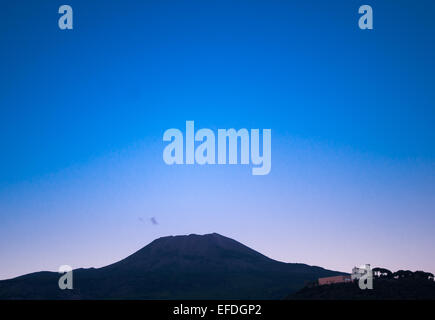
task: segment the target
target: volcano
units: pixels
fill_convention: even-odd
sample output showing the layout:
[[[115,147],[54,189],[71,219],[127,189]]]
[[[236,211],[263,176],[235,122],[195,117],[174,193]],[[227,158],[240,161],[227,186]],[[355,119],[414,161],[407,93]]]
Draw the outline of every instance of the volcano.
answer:
[[[308,282],[318,278],[343,274],[342,273],[300,263],[286,263],[273,260],[250,248],[232,239],[215,233],[203,235],[170,236],[157,239],[133,254],[118,262],[101,268],[77,269],[73,271],[73,290],[60,290],[58,284],[61,274],[54,272],[39,272],[29,274],[12,279],[0,281],[0,299],[281,299],[300,289]]]

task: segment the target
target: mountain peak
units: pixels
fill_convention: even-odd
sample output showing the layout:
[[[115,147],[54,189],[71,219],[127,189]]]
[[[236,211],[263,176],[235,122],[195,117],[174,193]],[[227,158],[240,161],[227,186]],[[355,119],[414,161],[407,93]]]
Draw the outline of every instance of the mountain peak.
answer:
[[[58,274],[51,272],[33,274],[10,280],[0,281],[0,298],[18,298],[83,299],[106,299],[110,298],[139,299],[224,299],[261,299],[282,298],[303,287],[305,281],[313,281],[320,277],[336,275],[341,273],[301,264],[290,264],[273,260],[234,240],[216,233],[202,235],[194,234],[162,237],[157,239],[123,260],[105,267],[96,269],[78,269],[74,271],[74,291],[57,289]]]
[[[222,258],[226,256],[230,256],[234,258],[242,258],[253,257],[268,260],[270,259],[254,250],[230,238],[221,235],[217,233],[211,233],[202,235],[195,234],[170,236],[161,237],[155,240],[132,255],[121,261],[125,263],[140,263],[140,261],[150,259],[162,261],[168,261],[182,258],[189,259],[193,258],[210,259]]]
[[[162,239],[174,239],[187,238],[200,240],[198,239],[203,238],[223,238],[231,240],[231,239],[214,232],[213,233],[203,234],[197,234],[193,233],[186,235],[175,235],[165,236],[158,238],[155,240],[153,241],[158,241]]]

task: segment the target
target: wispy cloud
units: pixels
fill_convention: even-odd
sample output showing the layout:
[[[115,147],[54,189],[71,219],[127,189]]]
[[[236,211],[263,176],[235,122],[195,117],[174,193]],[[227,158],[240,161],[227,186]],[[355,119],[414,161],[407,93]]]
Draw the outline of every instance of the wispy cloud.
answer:
[[[155,217],[151,217],[150,219],[149,217],[149,221],[153,224],[151,225],[157,225],[159,224],[156,218]],[[138,220],[143,223],[145,223],[145,221],[143,217],[138,217]]]

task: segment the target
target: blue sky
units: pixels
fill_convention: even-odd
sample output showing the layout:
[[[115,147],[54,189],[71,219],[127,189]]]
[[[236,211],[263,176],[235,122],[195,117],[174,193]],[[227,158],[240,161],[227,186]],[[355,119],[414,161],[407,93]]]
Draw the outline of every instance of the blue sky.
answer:
[[[0,279],[38,270],[55,270],[64,263],[77,267],[106,265],[133,252],[157,237],[173,234],[218,232],[236,239],[278,260],[301,262],[347,271],[355,264],[370,263],[395,269],[405,268],[435,271],[435,259],[430,253],[435,242],[435,129],[434,4],[430,1],[327,1],[68,1],[74,11],[74,30],[62,31],[57,27],[59,1],[15,1],[0,5],[0,133]],[[186,120],[194,120],[196,128],[272,128],[272,172],[266,176],[252,176],[247,166],[168,166],[163,163],[163,132],[169,128],[184,128]],[[370,3],[374,11],[374,31],[358,29],[358,6]],[[148,222],[154,216],[159,225]]]

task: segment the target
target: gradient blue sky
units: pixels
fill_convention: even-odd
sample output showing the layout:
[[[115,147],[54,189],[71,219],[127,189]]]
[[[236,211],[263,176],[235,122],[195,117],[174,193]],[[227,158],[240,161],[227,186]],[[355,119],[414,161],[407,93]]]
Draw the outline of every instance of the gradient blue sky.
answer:
[[[99,267],[121,259],[162,235],[217,232],[235,239],[275,259],[290,262],[302,262],[344,271],[363,263],[398,269],[435,271],[435,103],[435,3],[431,1],[312,1],[247,1],[111,1],[16,1],[2,2],[0,12],[0,280],[38,270],[55,270],[64,263],[76,267]],[[272,128],[272,170],[268,176],[252,176],[249,166],[166,166],[162,159],[164,131],[169,128],[184,128],[186,120],[194,120],[196,128]],[[363,4],[373,5],[375,30],[363,31],[358,28],[358,7]],[[58,30],[58,9],[64,3],[74,8],[74,31]],[[159,224],[149,222],[152,216]]]

